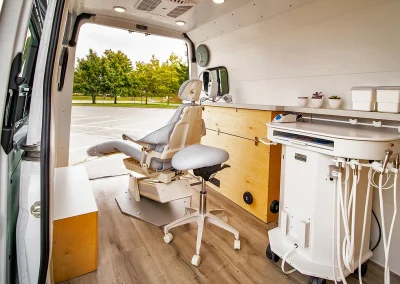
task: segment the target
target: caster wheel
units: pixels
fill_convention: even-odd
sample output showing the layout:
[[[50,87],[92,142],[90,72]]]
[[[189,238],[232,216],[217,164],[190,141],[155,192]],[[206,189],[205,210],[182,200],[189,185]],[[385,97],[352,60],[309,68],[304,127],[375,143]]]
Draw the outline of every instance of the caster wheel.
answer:
[[[228,217],[226,216],[222,216],[221,218],[226,224],[228,221]]]
[[[170,233],[166,233],[168,234],[165,234],[163,238],[165,243],[169,244],[173,239],[173,235]]]
[[[361,266],[361,276],[364,277],[365,277],[366,274],[368,270],[368,266],[366,261],[365,264],[364,262]],[[354,275],[358,278],[359,269],[358,268],[354,271]]]
[[[266,257],[272,261],[276,263],[277,262],[278,262],[280,258],[279,257],[279,256],[274,253],[271,248],[270,244],[268,244],[266,251]]]
[[[309,279],[308,284],[326,284],[326,280],[324,279],[312,276]]]
[[[199,266],[201,261],[201,259],[200,255],[194,255],[192,258],[192,262],[191,260],[192,265],[197,266]]]
[[[234,243],[234,249],[236,250],[240,250],[241,246],[240,244],[240,240],[235,240]]]

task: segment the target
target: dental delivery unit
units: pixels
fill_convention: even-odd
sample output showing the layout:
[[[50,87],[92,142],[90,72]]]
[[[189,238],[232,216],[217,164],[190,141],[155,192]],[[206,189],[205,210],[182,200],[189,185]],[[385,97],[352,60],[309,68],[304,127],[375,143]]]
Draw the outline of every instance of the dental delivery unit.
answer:
[[[328,123],[326,119],[306,121],[300,119],[296,122],[283,123],[279,121],[268,123],[268,138],[271,142],[270,145],[282,144],[282,160],[279,227],[268,232],[270,243],[267,248],[267,257],[276,262],[282,258],[282,271],[286,274],[296,271],[310,276],[310,283],[320,283],[324,279],[347,283],[345,277],[356,272],[361,284],[367,268],[366,262],[373,254],[369,247],[370,241],[372,203],[373,193],[378,194],[379,198],[385,261],[384,272],[384,283],[390,283],[389,256],[390,248],[397,210],[397,185],[399,169],[400,133],[383,127],[377,128],[372,126]],[[385,190],[393,188],[394,213],[391,217],[384,214],[383,202]],[[285,263],[292,266],[293,270],[285,271]]]

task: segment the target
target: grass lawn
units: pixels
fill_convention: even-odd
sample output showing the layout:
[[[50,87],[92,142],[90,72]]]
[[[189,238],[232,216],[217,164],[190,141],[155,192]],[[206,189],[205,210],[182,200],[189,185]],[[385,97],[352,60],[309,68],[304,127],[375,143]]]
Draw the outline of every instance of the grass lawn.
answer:
[[[130,103],[116,103],[118,104],[110,103],[100,103],[100,102],[95,104],[89,103],[73,103],[73,106],[82,106],[101,107],[123,107],[142,108],[168,108],[175,109],[180,105],[168,105],[165,103],[150,104]]]
[[[144,97],[142,102],[140,97],[133,97],[135,98],[129,97],[121,97],[117,98],[117,104],[118,102],[119,101],[123,101],[125,103],[129,101],[129,102],[136,103],[143,103],[144,105],[145,99]],[[77,95],[73,95],[72,98],[73,101],[92,101],[92,97],[90,96]],[[96,99],[96,103],[110,102],[114,102],[114,98],[112,97],[107,97],[103,98],[102,96],[97,96]],[[149,103],[153,104],[164,103],[161,98],[153,98],[149,98]],[[180,104],[180,99],[178,98],[171,98],[170,103],[171,104],[177,103]]]

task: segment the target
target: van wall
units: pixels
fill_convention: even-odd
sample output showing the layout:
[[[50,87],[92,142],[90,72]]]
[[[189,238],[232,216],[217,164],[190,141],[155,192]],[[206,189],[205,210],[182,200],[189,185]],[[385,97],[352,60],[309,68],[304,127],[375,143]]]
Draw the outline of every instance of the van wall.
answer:
[[[235,103],[274,105],[296,105],[297,96],[311,96],[312,92],[321,91],[326,95],[340,95],[344,100],[344,108],[352,109],[350,87],[356,86],[400,85],[400,0],[325,0],[315,1],[305,0],[289,1],[260,0],[251,2],[235,11],[225,15],[190,32],[189,35],[196,44],[204,43],[209,47],[211,55],[209,67],[226,66],[229,73],[231,94]],[[400,275],[400,248],[400,216],[396,223],[391,252],[391,270]],[[386,223],[389,228],[393,211],[393,190],[388,190],[385,194]],[[372,258],[383,266],[383,242]],[[376,214],[380,217],[377,191],[375,191],[374,207]],[[377,240],[377,226],[373,219],[372,242]]]
[[[296,105],[297,96],[311,96],[312,92],[321,91],[326,95],[340,95],[344,100],[344,108],[352,109],[350,87],[357,86],[400,85],[400,16],[400,1],[370,0],[330,0],[310,1],[305,0],[289,1],[258,0],[249,2],[246,6],[240,8],[190,32],[189,35],[196,44],[205,43],[211,51],[211,60],[209,66],[227,66],[230,78],[231,95],[236,103],[281,105]]]

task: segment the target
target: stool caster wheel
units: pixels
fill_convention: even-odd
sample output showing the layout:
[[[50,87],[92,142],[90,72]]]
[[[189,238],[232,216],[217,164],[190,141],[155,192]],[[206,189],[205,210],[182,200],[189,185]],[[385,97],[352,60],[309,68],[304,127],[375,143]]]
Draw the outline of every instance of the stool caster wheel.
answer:
[[[201,259],[200,255],[194,255],[192,258],[192,262],[191,260],[192,265],[196,266],[197,267],[200,265]]]
[[[221,218],[226,224],[228,221],[228,217],[226,216],[222,216]]]
[[[165,243],[169,244],[173,239],[173,235],[170,233],[168,233],[164,235],[163,239]]]
[[[268,244],[266,251],[266,257],[270,260],[276,263],[277,262],[278,262],[280,258],[279,257],[279,256],[274,253],[271,248],[270,244]]]
[[[366,274],[368,270],[368,266],[366,261],[365,264],[364,262],[361,266],[361,276],[364,277],[365,277]],[[357,268],[354,272],[353,274],[357,277],[358,277],[359,269]]]
[[[324,279],[312,276],[309,279],[308,284],[326,284],[326,280]]]
[[[234,249],[236,250],[240,250],[241,246],[240,244],[240,240],[235,240],[234,243]]]

